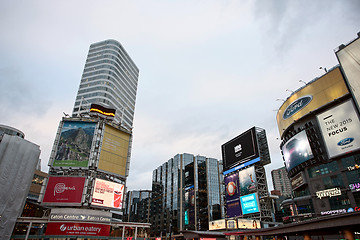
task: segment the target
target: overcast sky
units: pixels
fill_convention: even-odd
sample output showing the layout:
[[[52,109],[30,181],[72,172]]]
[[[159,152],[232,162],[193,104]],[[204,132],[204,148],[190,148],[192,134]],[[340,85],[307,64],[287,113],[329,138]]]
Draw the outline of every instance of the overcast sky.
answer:
[[[109,39],[119,40],[140,70],[134,123],[132,157],[129,177],[127,183],[128,189],[151,189],[152,171],[178,153],[190,153],[221,159],[221,145],[254,126],[265,128],[273,163],[266,166],[269,188],[272,189],[270,170],[283,166],[279,145],[276,112],[282,102],[275,99],[286,99],[290,94],[288,90],[296,90],[303,85],[299,80],[307,82],[323,74],[319,67],[330,68],[338,64],[334,52],[335,48],[354,39],[360,30],[360,0],[301,0],[297,1],[279,0],[192,0],[170,0],[96,1],[0,0],[0,123],[17,128],[25,133],[25,138],[39,145],[41,149],[42,170],[48,171],[47,165],[58,125],[64,112],[71,114],[90,43]]]

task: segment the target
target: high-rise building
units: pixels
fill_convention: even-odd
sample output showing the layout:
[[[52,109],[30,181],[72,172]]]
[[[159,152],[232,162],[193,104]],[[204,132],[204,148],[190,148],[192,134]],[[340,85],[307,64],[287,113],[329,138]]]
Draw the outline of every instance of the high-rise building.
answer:
[[[105,107],[115,109],[115,122],[121,124],[128,129],[132,128],[134,113],[137,88],[139,71],[137,67],[120,43],[114,40],[105,40],[91,45],[88,54],[80,84],[72,113],[73,117],[88,113],[91,104],[99,104]]]
[[[281,168],[272,170],[271,172],[274,189],[280,191],[282,196],[291,196],[292,191],[290,179],[289,178],[285,167],[283,167]]]
[[[223,203],[221,191],[222,179],[222,167],[217,159],[184,153],[185,154],[178,154],[153,171],[151,206],[151,222],[152,226],[151,233],[154,236],[165,236],[165,234],[178,234],[183,230],[208,230],[209,221],[220,219],[224,217]]]
[[[132,191],[128,191],[126,197],[125,203],[124,216],[123,220],[129,222],[136,222],[149,223],[150,221],[150,200],[151,190],[136,190]]]

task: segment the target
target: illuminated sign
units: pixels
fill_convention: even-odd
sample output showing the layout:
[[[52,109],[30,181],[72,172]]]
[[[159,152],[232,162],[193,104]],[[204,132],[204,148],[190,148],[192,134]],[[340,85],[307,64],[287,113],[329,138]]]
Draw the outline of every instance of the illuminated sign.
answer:
[[[115,115],[115,109],[106,108],[100,105],[96,104],[91,104],[90,110],[90,114],[93,114],[97,115],[101,117],[110,118],[108,117],[113,118]]]
[[[103,211],[86,209],[66,208],[52,208],[51,211],[49,218],[50,221],[76,221],[97,222],[110,222],[112,217],[112,216],[111,212],[107,212]]]
[[[255,170],[254,166],[253,166],[240,171],[239,170],[239,175],[240,191],[240,195],[246,195],[257,191],[257,181],[256,177]]]
[[[107,181],[100,179],[95,179],[95,182],[91,206],[97,206],[113,208],[120,209],[122,208],[123,197],[124,191],[124,185],[118,183]]]
[[[241,206],[243,215],[248,214],[255,213],[259,212],[259,205],[257,193],[253,193],[248,195],[242,196],[240,198]]]
[[[327,189],[322,191],[318,191],[316,192],[316,196],[320,199],[324,197],[330,197],[337,196],[341,195],[341,191],[340,188],[333,188],[331,189]]]
[[[360,122],[358,116],[356,112],[353,104],[351,100],[349,100],[317,116],[321,131],[326,144],[327,151],[330,158],[338,156],[346,153],[352,151],[360,149],[360,139],[359,135],[360,129]]]
[[[227,229],[236,229],[237,228],[236,225],[236,220],[227,220]]]
[[[237,219],[238,223],[238,228],[241,229],[257,229],[261,228],[261,225],[259,220],[249,219],[245,219],[239,218]]]
[[[356,211],[360,211],[360,207],[356,207],[354,208],[348,208],[347,210],[345,209],[339,209],[333,210],[323,211],[322,210],[321,215],[332,215],[341,214],[348,213]]]
[[[286,108],[284,112],[283,117],[284,120],[290,117],[302,109],[308,104],[311,102],[312,98],[311,94],[306,96],[304,96],[298,99],[293,102]]]
[[[357,164],[353,165],[355,166],[349,166],[347,167],[348,171],[352,171],[360,168],[360,166]]]
[[[224,219],[219,219],[221,220],[210,221],[209,224],[209,230],[215,230],[226,229],[226,220]]]
[[[233,168],[223,172],[223,175],[226,175],[233,172],[246,167],[260,161],[260,157],[259,157],[255,159],[254,159],[242,164],[237,166]]]
[[[360,191],[360,183],[359,182],[357,183],[349,184],[349,188],[350,188],[352,192],[356,192]]]
[[[239,176],[237,172],[232,174],[225,177],[224,180],[226,188],[226,193],[225,197],[226,207],[227,211],[226,212],[228,218],[239,216],[241,216],[241,210],[239,198],[240,197],[239,180]]]
[[[45,235],[66,235],[87,236],[109,236],[110,232],[110,225],[99,224],[91,223],[85,223],[57,222],[48,222],[46,230]]]

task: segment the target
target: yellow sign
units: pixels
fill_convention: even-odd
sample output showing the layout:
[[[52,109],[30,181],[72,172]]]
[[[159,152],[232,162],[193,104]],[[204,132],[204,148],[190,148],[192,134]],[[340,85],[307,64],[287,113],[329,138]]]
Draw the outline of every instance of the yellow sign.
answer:
[[[301,118],[311,112],[349,93],[339,67],[337,67],[318,79],[312,82],[289,97],[283,104],[278,111],[277,116],[277,120],[279,131],[281,137],[286,129],[297,120]],[[303,102],[306,100],[306,103]]]
[[[105,125],[105,130],[100,154],[100,158],[99,162],[98,169],[108,172],[117,174],[125,177],[126,171],[126,167],[128,152],[129,142],[130,138],[130,134],[126,133],[108,125]]]

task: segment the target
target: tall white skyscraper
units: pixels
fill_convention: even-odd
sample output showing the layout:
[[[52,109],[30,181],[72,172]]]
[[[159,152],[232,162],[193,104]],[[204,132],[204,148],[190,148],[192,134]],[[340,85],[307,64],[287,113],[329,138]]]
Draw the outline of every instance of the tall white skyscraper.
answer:
[[[74,117],[82,114],[88,112],[91,104],[93,103],[101,105],[107,108],[114,108],[116,111],[114,122],[121,123],[124,128],[131,129],[133,125],[133,121],[137,88],[139,72],[137,67],[120,43],[114,40],[106,40],[97,43],[91,44],[85,65],[78,92],[76,98],[72,114]]]

